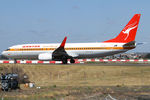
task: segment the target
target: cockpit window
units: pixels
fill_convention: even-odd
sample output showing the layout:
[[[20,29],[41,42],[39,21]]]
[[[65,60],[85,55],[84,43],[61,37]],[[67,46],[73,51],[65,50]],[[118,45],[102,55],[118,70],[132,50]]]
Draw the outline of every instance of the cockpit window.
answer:
[[[9,51],[11,49],[7,49],[4,51]]]

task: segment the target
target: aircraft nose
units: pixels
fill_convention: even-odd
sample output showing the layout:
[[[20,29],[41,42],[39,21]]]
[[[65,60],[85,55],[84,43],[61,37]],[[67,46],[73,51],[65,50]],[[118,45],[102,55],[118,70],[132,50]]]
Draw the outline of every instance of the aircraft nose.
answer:
[[[2,59],[8,59],[8,55],[7,51],[2,51],[1,56]]]
[[[2,56],[6,57],[7,55],[6,51],[4,51],[0,54],[2,54]]]

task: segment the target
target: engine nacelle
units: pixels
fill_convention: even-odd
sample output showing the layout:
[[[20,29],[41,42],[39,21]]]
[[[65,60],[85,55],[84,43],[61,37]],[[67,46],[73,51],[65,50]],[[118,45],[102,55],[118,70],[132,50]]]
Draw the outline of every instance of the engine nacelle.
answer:
[[[41,53],[43,54],[39,54],[38,57],[39,60],[52,60],[52,54],[50,53]]]

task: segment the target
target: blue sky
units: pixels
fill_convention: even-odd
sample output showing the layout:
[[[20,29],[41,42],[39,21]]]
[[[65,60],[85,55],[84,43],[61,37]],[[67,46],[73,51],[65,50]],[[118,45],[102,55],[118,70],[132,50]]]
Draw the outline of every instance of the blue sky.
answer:
[[[150,33],[149,27],[150,21],[150,5],[149,7],[150,1],[148,0],[0,0],[0,47],[1,45],[0,52],[6,49],[10,46],[18,44],[31,43],[54,43],[61,42],[65,36],[69,36],[67,42],[99,42],[111,39],[118,35],[123,28],[125,26],[135,13],[141,13],[142,15],[140,20],[140,24],[137,32],[136,41],[139,42],[145,42],[145,44],[140,46],[130,52],[150,52],[150,37],[149,33]]]

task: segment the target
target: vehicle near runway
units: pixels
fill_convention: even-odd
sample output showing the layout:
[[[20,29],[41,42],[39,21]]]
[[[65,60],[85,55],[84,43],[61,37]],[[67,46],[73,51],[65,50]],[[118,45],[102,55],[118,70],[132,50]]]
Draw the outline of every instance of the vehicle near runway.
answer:
[[[129,50],[133,49],[136,47],[135,38],[141,14],[135,14],[133,17],[124,28],[117,37],[114,38],[103,42],[95,43],[66,43],[67,37],[65,37],[61,44],[57,43],[45,44],[27,44],[17,45],[10,47],[6,50],[2,52],[2,55],[8,58],[16,60],[19,59],[31,59],[46,60],[50,60],[61,61],[64,63],[62,64],[67,64],[67,61],[69,58],[71,63],[75,63],[74,57],[75,58],[91,58],[108,56],[120,53],[125,52]]]
[[[18,83],[18,74],[8,74],[4,75],[1,75],[1,87],[2,91],[8,91],[9,89],[13,90],[11,89],[15,89],[19,88]]]

